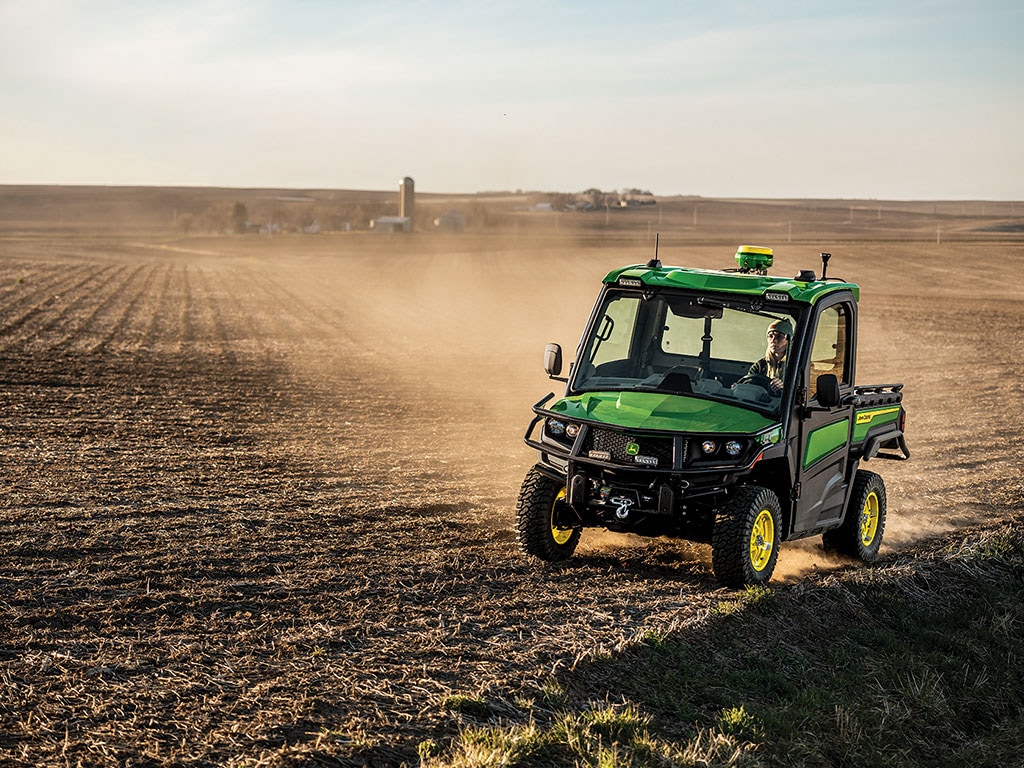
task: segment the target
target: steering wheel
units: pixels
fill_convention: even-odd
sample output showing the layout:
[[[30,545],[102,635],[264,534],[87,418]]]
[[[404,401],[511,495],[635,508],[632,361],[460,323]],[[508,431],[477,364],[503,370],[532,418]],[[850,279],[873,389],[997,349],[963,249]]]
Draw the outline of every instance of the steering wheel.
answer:
[[[751,384],[759,387],[765,390],[771,396],[776,397],[779,393],[772,388],[771,383],[771,378],[765,375],[752,373],[748,373],[739,379],[736,384]]]
[[[684,374],[692,381],[700,380],[703,376],[703,372],[700,366],[681,364],[673,366],[666,371],[666,375],[674,373],[680,373]]]

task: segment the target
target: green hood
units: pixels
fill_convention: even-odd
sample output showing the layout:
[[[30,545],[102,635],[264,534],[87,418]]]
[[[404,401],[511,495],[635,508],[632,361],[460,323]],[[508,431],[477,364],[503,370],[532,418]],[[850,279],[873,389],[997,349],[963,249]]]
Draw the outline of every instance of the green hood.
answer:
[[[708,433],[755,433],[776,423],[754,411],[724,403],[692,397],[658,393],[624,391],[604,393],[587,393],[558,400],[548,409],[570,419],[581,419],[601,422],[621,427]]]

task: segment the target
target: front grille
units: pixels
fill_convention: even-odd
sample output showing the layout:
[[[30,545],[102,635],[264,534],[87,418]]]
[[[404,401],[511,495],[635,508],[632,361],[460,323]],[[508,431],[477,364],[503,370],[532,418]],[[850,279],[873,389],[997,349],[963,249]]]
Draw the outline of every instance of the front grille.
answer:
[[[657,458],[657,468],[671,468],[673,464],[673,438],[669,437],[636,436],[628,433],[600,428],[589,428],[584,441],[582,455],[587,456],[590,451],[608,452],[614,462],[632,466],[644,466],[635,461],[635,455]],[[634,443],[638,448],[631,454],[627,448]]]

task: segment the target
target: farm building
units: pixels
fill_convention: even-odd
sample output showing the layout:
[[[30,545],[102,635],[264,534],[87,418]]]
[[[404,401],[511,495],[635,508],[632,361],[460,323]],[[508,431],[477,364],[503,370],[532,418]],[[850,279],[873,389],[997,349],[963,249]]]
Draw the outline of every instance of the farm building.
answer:
[[[406,216],[381,216],[371,222],[371,227],[374,231],[387,233],[402,232],[412,232],[412,221],[410,217]]]

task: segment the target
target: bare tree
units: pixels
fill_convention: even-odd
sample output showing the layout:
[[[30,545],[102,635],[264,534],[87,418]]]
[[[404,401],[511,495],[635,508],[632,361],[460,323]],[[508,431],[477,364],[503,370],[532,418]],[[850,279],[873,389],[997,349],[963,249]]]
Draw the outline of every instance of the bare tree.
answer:
[[[220,234],[224,233],[227,229],[229,220],[228,211],[224,204],[210,206],[201,215],[200,219],[204,228],[209,232],[214,232]]]
[[[583,192],[583,196],[590,204],[594,208],[599,208],[604,206],[604,194],[599,188],[589,188]]]
[[[244,203],[240,202],[235,202],[232,212],[232,220],[235,233],[245,233],[249,219],[247,209]]]
[[[177,224],[182,230],[183,234],[187,236],[194,223],[195,218],[193,214],[188,212],[180,214],[177,218]]]

